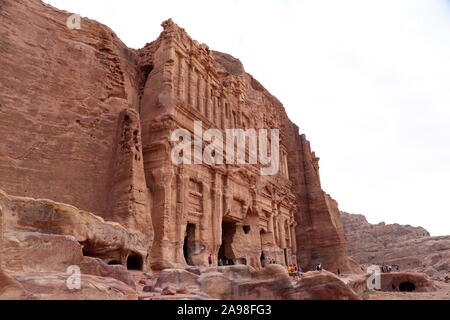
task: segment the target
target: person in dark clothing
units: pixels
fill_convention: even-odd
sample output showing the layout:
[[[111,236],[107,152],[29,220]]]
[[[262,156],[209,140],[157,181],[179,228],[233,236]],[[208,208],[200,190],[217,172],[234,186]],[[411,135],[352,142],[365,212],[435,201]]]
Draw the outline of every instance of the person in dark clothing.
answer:
[[[211,253],[208,257],[208,263],[211,268],[212,265],[212,257]]]

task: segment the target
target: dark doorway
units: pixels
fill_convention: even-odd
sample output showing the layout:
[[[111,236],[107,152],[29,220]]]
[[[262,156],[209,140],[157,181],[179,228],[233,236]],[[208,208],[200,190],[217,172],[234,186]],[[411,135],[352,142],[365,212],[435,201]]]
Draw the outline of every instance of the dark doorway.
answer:
[[[219,249],[218,258],[222,260],[225,266],[226,265],[233,265],[235,257],[232,248],[232,243],[233,237],[236,231],[236,227],[235,223],[231,222],[227,222],[225,220],[222,224],[222,243],[220,248]]]
[[[264,267],[268,264],[268,261],[266,255],[264,251],[265,245],[264,246],[265,240],[265,236],[266,238],[267,233],[264,229],[260,229],[260,235],[261,253],[260,258],[261,266]]]
[[[143,261],[142,256],[136,253],[132,253],[128,256],[127,263],[127,269],[130,270],[142,270],[143,268]]]
[[[416,290],[414,283],[410,282],[401,282],[399,286],[399,290],[402,292],[412,292]]]
[[[192,258],[192,254],[195,250],[195,235],[196,225],[194,224],[188,223],[186,227],[186,231],[184,241],[183,248],[183,252],[185,260],[188,265],[193,265]]]
[[[284,255],[285,265],[288,265],[288,261],[287,250],[288,249],[284,248]]]
[[[120,262],[116,260],[111,260],[113,261],[109,261],[108,264],[109,265],[121,265],[121,263]]]

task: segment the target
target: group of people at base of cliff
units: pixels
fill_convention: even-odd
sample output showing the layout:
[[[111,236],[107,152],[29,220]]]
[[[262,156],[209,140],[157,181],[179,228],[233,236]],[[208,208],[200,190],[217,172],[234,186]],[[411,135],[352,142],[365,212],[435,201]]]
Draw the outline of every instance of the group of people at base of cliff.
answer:
[[[299,274],[303,272],[301,267],[296,264],[288,264],[287,269],[289,276],[296,278],[298,278]],[[226,259],[219,258],[218,261],[217,266],[219,266],[234,265],[234,261],[231,259],[224,258]],[[268,264],[279,264],[273,259],[264,259],[264,261],[262,261],[262,266],[264,267]],[[323,268],[321,263],[319,263],[315,265],[315,271],[322,271]],[[213,259],[211,253],[208,257],[208,263],[211,268],[213,264]],[[337,275],[340,276],[341,274],[340,269],[337,269]]]
[[[387,265],[383,264],[382,266],[381,264],[381,269],[382,273],[389,273],[393,271],[398,271],[396,272],[400,271],[400,267],[397,265]]]

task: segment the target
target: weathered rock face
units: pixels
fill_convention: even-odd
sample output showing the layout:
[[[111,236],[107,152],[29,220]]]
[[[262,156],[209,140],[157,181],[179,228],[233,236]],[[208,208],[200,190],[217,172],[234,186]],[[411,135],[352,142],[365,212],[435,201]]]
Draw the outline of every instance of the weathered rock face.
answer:
[[[124,265],[109,265],[104,261],[128,264],[139,247],[139,235],[128,231],[117,223],[105,222],[101,218],[66,205],[50,201],[8,196],[0,190],[0,233],[1,237],[0,248],[0,299],[138,299],[134,279]],[[71,275],[69,267],[78,267],[81,274],[81,288],[73,290],[68,287],[66,282]],[[88,255],[101,257],[97,258]]]
[[[359,263],[368,265],[373,264],[380,265],[384,264],[389,265],[398,265],[402,271],[410,271],[423,272],[434,278],[442,277],[450,271],[450,236],[431,237],[425,229],[421,227],[413,227],[408,225],[390,224],[381,223],[377,224],[370,224],[363,215],[358,215],[341,212],[342,219],[347,236],[349,245],[349,255]]]
[[[147,247],[151,246],[152,230],[149,208],[148,190],[145,182],[140,135],[138,84],[139,78],[135,55],[117,37],[110,29],[94,21],[83,19],[83,27],[79,30],[69,30],[66,25],[67,13],[57,10],[36,0],[3,1],[0,10],[0,88],[0,134],[2,138],[0,145],[0,188],[12,195],[51,199],[76,206],[111,220],[116,221],[141,233]]]
[[[68,275],[64,273],[47,273],[14,273],[14,278],[21,286],[21,290],[23,290],[23,294],[19,296],[15,293],[10,294],[8,289],[4,295],[0,294],[0,299],[12,299],[49,300],[136,300],[138,296],[137,293],[124,283],[112,278],[107,278],[91,275],[81,275],[81,285],[80,289],[74,290],[69,289],[66,283]]]
[[[304,136],[299,136],[297,127],[289,121],[281,103],[250,75],[246,73],[240,61],[224,53],[211,52],[206,45],[200,45],[189,37],[184,30],[169,20],[163,23],[164,31],[158,39],[139,50],[141,69],[151,70],[143,90],[140,113],[143,128],[144,160],[147,180],[152,183],[153,224],[155,229],[155,245],[152,250],[152,259],[158,268],[180,266],[184,264],[205,265],[210,252],[215,262],[220,258],[259,267],[261,256],[284,264],[295,263],[300,256],[300,265],[307,269],[319,262],[331,270],[340,268],[342,272],[359,270],[345,255],[345,238],[336,202],[321,190],[317,161]],[[201,130],[215,128],[223,133],[225,128],[280,128],[280,168],[275,176],[262,176],[259,171],[260,167],[252,165],[241,166],[229,165],[222,166],[192,165],[175,166],[170,163],[170,133],[179,126],[192,133],[195,129],[195,120],[202,120]],[[182,245],[187,243],[187,248],[183,251]],[[298,241],[302,247],[300,251],[297,246]],[[172,224],[177,228],[166,228]]]
[[[140,298],[145,299],[164,299],[165,291],[169,291],[173,293],[189,292],[192,296],[178,295],[173,299],[199,299],[203,298],[210,299],[241,300],[272,300],[276,299],[293,300],[357,300],[357,295],[350,287],[332,273],[326,271],[301,274],[298,281],[293,281],[284,266],[272,264],[260,270],[256,270],[249,266],[232,266],[213,268],[194,268],[198,275],[183,269],[168,269],[164,270],[152,280],[153,285],[149,285],[144,280],[145,286]]]
[[[60,259],[71,260],[80,256],[76,246],[82,245],[83,255],[101,258],[107,262],[115,262],[125,264],[136,257],[140,260],[140,264],[144,263],[142,256],[146,257],[145,241],[138,232],[129,231],[119,224],[114,222],[105,222],[102,218],[68,205],[47,200],[36,200],[28,198],[8,196],[0,189],[0,204],[2,213],[3,229],[3,242],[7,244],[1,250],[13,252],[17,249],[24,254],[23,261],[29,260],[33,262],[33,258],[27,258],[27,253],[32,254],[34,246],[38,246],[43,253],[47,249],[51,251],[43,254],[52,255],[52,250],[58,250],[57,244],[68,249],[70,256]],[[56,237],[50,235],[70,236],[72,237]],[[45,243],[49,243],[47,248]],[[48,234],[43,236],[40,234]]]
[[[45,200],[35,202],[4,196],[5,228],[7,233],[24,232],[73,236],[83,247],[84,253],[111,263],[125,263],[132,258],[132,266],[158,269],[208,265],[207,258],[211,253],[215,265],[219,259],[237,264],[248,264],[258,269],[270,259],[282,264],[297,263],[307,270],[319,262],[328,270],[346,272],[358,270],[346,256],[346,242],[336,203],[321,189],[318,162],[306,139],[288,118],[282,104],[245,70],[238,60],[227,54],[210,51],[208,47],[191,39],[184,30],[169,20],[163,23],[163,31],[158,39],[139,50],[128,49],[110,29],[94,21],[82,18],[81,29],[69,29],[66,25],[68,14],[34,0],[3,0],[0,9],[0,133],[0,187],[10,194],[50,199],[74,205],[80,209]],[[228,129],[280,129],[278,168],[272,175],[262,174],[266,164],[177,164],[170,160],[174,144],[171,138],[172,131],[182,128],[193,134],[195,121],[201,121],[200,130],[216,129],[221,135]],[[216,151],[212,157],[229,154],[228,150]],[[87,211],[119,224],[107,223]],[[272,146],[279,140],[272,137]]]

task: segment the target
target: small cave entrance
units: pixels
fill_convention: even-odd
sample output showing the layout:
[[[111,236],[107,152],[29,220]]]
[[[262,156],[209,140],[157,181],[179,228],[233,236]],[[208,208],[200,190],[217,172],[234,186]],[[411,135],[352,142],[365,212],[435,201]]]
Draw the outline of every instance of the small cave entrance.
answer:
[[[101,256],[97,253],[96,252],[93,245],[87,240],[86,241],[80,242],[79,242],[82,247],[82,252],[83,256],[97,258],[101,258]]]
[[[224,265],[234,265],[234,259],[235,257],[232,248],[232,243],[234,235],[236,231],[236,224],[232,222],[222,221],[222,243],[219,249],[218,258],[222,260]]]
[[[400,283],[399,288],[400,291],[403,292],[412,292],[416,290],[414,283],[407,281],[408,282],[404,282]]]
[[[120,265],[122,264],[118,261],[116,260],[112,260],[108,262],[108,265]]]
[[[127,261],[127,269],[130,270],[138,270],[142,271],[143,269],[143,261],[142,256],[136,253],[132,253],[128,256]]]
[[[152,71],[154,67],[153,66],[153,65],[148,64],[141,66],[141,71],[143,75],[143,77],[146,81],[149,75]]]
[[[150,74],[153,70],[154,66],[150,64],[146,64],[140,67],[140,71],[141,75],[139,83],[139,93],[142,98],[142,96],[143,92],[147,81]]]
[[[184,240],[183,249],[183,253],[185,260],[188,265],[194,265],[192,259],[192,255],[195,251],[195,235],[196,225],[191,223],[188,223],[186,227],[186,231]]]

